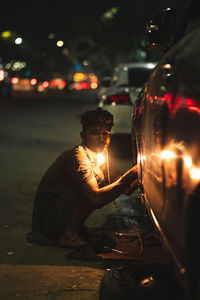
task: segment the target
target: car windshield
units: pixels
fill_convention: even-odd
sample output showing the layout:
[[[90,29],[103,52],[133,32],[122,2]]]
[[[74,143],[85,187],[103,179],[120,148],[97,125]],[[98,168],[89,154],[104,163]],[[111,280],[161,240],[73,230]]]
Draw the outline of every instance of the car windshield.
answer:
[[[142,87],[147,80],[149,76],[152,71],[152,69],[150,68],[132,68],[131,70],[130,68],[128,74],[129,78],[129,82],[130,86],[138,87]]]

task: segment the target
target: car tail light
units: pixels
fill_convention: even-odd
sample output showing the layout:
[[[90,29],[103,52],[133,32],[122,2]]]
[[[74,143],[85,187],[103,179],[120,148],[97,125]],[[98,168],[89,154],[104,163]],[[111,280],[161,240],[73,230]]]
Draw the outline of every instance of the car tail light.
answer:
[[[119,94],[117,95],[112,95],[108,96],[106,100],[105,99],[105,104],[109,104],[124,105],[124,104],[127,105],[131,103],[130,98],[128,94]]]
[[[4,70],[0,69],[0,81],[3,81],[5,78],[5,74]]]

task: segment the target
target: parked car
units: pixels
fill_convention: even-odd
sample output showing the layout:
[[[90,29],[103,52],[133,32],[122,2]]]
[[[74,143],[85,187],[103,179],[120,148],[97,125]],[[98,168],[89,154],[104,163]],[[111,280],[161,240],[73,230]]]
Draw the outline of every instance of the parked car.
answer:
[[[156,62],[136,62],[134,63],[127,63],[121,64],[115,68],[114,72],[109,85],[109,77],[102,81],[104,82],[103,87],[99,96],[100,97],[99,106],[107,110],[113,114],[114,118],[114,125],[112,130],[113,134],[131,134],[131,121],[132,115],[134,111],[134,105],[136,97],[144,85],[150,74],[156,65]]]
[[[200,299],[200,244],[198,240],[200,229],[200,219],[199,215],[200,209],[200,13],[197,0],[192,0],[187,13],[177,34],[175,36],[175,12],[171,9],[166,9],[154,17],[147,23],[146,29],[147,49],[152,50],[158,50],[166,52],[154,70],[145,86],[136,99],[135,112],[132,122],[133,128],[132,135],[133,145],[137,144],[137,160],[139,180],[143,189],[143,197],[154,224],[160,234],[163,245],[168,249],[176,275],[184,291],[186,298],[194,300]]]

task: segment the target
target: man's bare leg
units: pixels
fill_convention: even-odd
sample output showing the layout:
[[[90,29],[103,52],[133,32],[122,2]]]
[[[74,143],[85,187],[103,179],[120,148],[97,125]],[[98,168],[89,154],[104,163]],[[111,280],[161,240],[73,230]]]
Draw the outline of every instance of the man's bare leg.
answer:
[[[81,246],[87,243],[81,238],[79,233],[83,227],[83,225],[88,216],[95,210],[91,205],[92,204],[79,201],[73,214],[71,217],[70,222],[64,232],[61,236],[59,240],[59,243],[61,247],[72,247]]]

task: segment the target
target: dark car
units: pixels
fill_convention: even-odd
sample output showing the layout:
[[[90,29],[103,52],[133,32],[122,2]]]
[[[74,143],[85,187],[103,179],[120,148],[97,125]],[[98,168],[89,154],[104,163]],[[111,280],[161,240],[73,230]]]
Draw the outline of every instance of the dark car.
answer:
[[[143,192],[145,204],[148,209],[153,221],[161,236],[163,243],[169,251],[176,274],[188,299],[200,299],[200,244],[198,240],[200,229],[200,102],[200,12],[197,0],[192,0],[179,31],[175,34],[175,12],[171,9],[166,9],[151,19],[147,24],[146,28],[147,48],[151,50],[158,50],[166,52],[152,73],[147,83],[138,96],[136,101],[132,133],[133,147],[136,139],[138,173]]]

